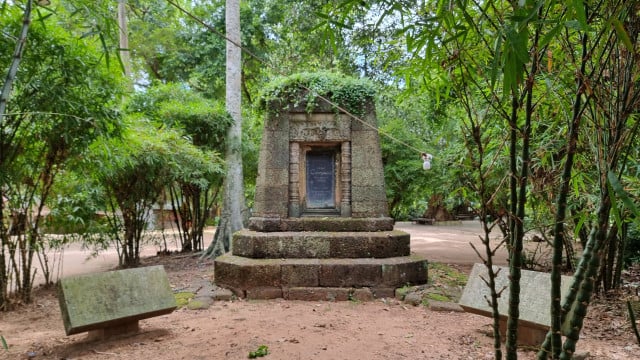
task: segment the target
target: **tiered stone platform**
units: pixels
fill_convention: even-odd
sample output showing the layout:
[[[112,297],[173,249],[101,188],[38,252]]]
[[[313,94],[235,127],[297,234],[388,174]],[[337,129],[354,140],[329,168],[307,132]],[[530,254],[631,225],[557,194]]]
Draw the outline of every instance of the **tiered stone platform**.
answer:
[[[409,234],[395,230],[372,231],[310,231],[264,232],[249,230],[242,230],[234,235],[232,252],[215,259],[215,278],[218,285],[231,289],[237,296],[255,299],[281,298],[300,300],[345,300],[352,299],[367,300],[380,297],[393,297],[396,288],[412,284],[421,284],[427,282],[427,262],[423,258],[410,254]],[[350,226],[348,218],[325,219],[329,224],[332,220],[347,227],[364,229],[375,226],[363,219],[355,219]],[[327,226],[317,218],[306,222],[306,228],[315,230]],[[380,223],[379,218],[371,223]]]

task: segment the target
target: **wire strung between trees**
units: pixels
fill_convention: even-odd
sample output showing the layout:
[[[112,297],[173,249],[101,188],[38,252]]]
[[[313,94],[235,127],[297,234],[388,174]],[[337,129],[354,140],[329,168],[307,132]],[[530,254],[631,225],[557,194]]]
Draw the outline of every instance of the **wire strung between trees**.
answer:
[[[201,19],[180,6],[172,0],[167,0],[168,3],[173,6],[181,12],[200,24],[219,37],[239,48],[243,52],[276,73],[281,76],[285,76],[288,75],[280,71],[263,59],[238,43],[230,39],[224,34],[215,29],[214,27],[206,23]],[[420,154],[424,159],[424,155],[429,155],[431,160],[432,155],[428,154],[421,150],[381,130],[377,127],[372,125],[333,102],[329,99],[321,95],[317,95],[317,97],[344,113],[351,118],[361,123],[361,124],[374,130],[378,133]],[[313,90],[302,84],[300,86],[311,93]]]

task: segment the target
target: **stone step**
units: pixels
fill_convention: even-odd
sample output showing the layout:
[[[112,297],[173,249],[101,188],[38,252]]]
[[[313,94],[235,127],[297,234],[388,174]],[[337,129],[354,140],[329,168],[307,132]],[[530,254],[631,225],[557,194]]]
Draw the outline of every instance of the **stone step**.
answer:
[[[395,298],[395,288],[391,287],[351,288],[323,287],[295,287],[289,288],[267,287],[258,287],[256,288],[247,289],[245,295],[247,299],[265,300],[269,299],[282,298],[288,300],[313,301],[371,301],[378,298]]]
[[[301,231],[362,231],[366,232],[379,231],[388,231],[393,230],[394,220],[388,217],[370,218],[336,217],[326,216],[306,216],[297,218],[283,218],[251,217],[249,220],[249,229],[262,232]]]
[[[239,297],[244,297],[261,289],[270,289],[271,297],[283,297],[287,290],[293,288],[363,288],[386,289],[395,289],[406,285],[423,284],[427,282],[427,260],[417,255],[385,258],[381,259],[369,258],[345,259],[253,259],[230,254],[226,254],[217,258],[214,263],[215,284],[230,289]]]
[[[383,258],[405,256],[410,255],[410,234],[400,231],[351,232],[259,232],[248,230],[242,230],[234,234],[232,250],[233,255],[250,258],[260,259],[301,258]]]

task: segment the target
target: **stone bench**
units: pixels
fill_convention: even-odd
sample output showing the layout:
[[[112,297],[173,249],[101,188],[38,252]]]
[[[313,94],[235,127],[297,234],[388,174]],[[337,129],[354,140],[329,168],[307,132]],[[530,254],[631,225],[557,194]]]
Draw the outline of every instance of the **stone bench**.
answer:
[[[416,224],[429,225],[434,225],[435,221],[435,219],[429,218],[414,218],[410,220]]]
[[[518,344],[529,346],[539,346],[543,341],[551,325],[550,304],[550,273],[521,270],[521,280],[520,303],[518,329]],[[490,299],[490,289],[483,279],[488,280],[487,267],[482,264],[474,264],[459,302],[460,305],[465,311],[485,316],[492,317],[492,310],[487,299]],[[502,293],[498,301],[498,309],[500,316],[500,331],[504,339],[508,314],[509,298],[509,291],[507,287]],[[509,268],[494,266],[494,271],[500,270],[496,278],[496,288],[498,292],[509,285]],[[569,291],[572,279],[570,276],[562,276],[562,284],[561,289],[563,296]]]
[[[91,338],[105,338],[115,335],[139,331],[138,320],[170,313],[176,308],[176,301],[163,266],[147,267],[68,277],[60,280],[58,288],[58,297],[66,334],[71,335],[88,331]]]

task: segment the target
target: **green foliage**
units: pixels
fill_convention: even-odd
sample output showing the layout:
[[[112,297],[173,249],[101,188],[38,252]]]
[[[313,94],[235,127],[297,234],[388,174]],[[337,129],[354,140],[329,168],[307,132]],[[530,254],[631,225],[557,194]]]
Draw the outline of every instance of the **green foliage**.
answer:
[[[180,132],[167,128],[158,129],[149,122],[139,118],[130,118],[127,130],[121,139],[107,139],[93,145],[89,159],[96,182],[103,188],[110,207],[110,213],[117,209],[121,210],[125,234],[124,239],[120,239],[124,255],[124,266],[135,266],[139,260],[139,246],[146,223],[145,219],[149,211],[164,189],[175,182],[189,185],[201,190],[207,190],[223,173],[222,162],[218,154],[211,151],[202,151],[185,139]],[[119,225],[115,218],[111,223],[113,233],[117,233]]]
[[[155,83],[145,91],[134,93],[125,107],[128,113],[141,115],[159,125],[164,125],[181,131],[190,138],[193,144],[204,149],[214,149],[220,152],[224,150],[226,132],[233,120],[226,111],[223,103],[209,100],[182,85],[175,83],[163,84]]]
[[[16,238],[7,237],[8,228],[3,225],[2,230],[0,284],[0,308],[4,306],[8,278],[13,278],[14,289],[8,289],[17,293],[24,302],[31,302],[33,259],[37,251],[47,282],[49,273],[46,249],[64,242],[48,241],[41,234],[45,205],[53,203],[49,197],[59,175],[67,171],[67,167],[85,151],[89,145],[99,137],[116,135],[120,129],[120,120],[113,104],[120,100],[121,78],[104,65],[100,45],[90,41],[90,36],[80,40],[65,26],[63,21],[45,9],[37,9],[29,31],[28,40],[7,107],[7,115],[0,119],[0,190],[8,202],[3,206],[2,223],[5,224],[6,216],[13,211],[25,217],[23,226],[14,228]],[[10,4],[0,28],[2,34],[17,34],[22,25],[18,5]],[[5,70],[10,62],[16,38],[3,35],[0,39],[0,68]],[[24,266],[12,266],[20,262]],[[6,263],[5,254],[10,254]]]
[[[105,222],[97,215],[105,209],[105,205],[103,189],[97,186],[84,175],[72,170],[77,166],[82,166],[80,161],[72,161],[68,163],[70,169],[64,172],[53,185],[47,205],[51,210],[43,225],[47,233],[65,234],[67,235],[74,234],[84,238],[88,241],[98,234],[104,231]]]
[[[53,20],[34,22],[30,28],[29,39],[29,48],[21,62],[14,94],[10,103],[10,113],[31,112],[32,116],[49,124],[45,128],[51,141],[62,141],[69,143],[84,139],[83,146],[102,133],[113,131],[117,117],[113,107],[109,106],[119,99],[121,79],[107,69],[101,61],[99,50],[92,44],[75,38],[56,25]],[[0,37],[0,68],[4,68],[9,60],[13,43],[9,37]],[[15,33],[15,28],[21,23],[16,20],[4,24],[1,29],[3,33]],[[94,136],[90,137],[81,134],[89,134]]]
[[[376,92],[374,86],[366,80],[347,77],[341,74],[324,72],[316,73],[303,73],[277,78],[268,84],[261,93],[260,102],[261,107],[267,109],[271,102],[277,100],[285,103],[291,101],[296,104],[300,101],[306,101],[306,110],[310,112],[319,105],[317,97],[322,96],[339,106],[356,115],[363,115],[366,101],[372,100]],[[335,112],[339,110],[334,107]]]
[[[448,102],[438,102],[426,94],[402,92],[386,87],[378,97],[376,104],[380,132],[386,136],[381,136],[381,145],[385,176],[385,181],[391,216],[398,220],[404,220],[414,217],[421,217],[429,205],[430,198],[434,195],[442,195],[449,210],[462,202],[475,200],[472,193],[464,191],[464,166],[465,154],[457,140],[458,134],[457,115]],[[423,170],[422,151],[434,154],[430,170]]]
[[[265,345],[260,345],[257,350],[249,352],[248,358],[252,359],[254,358],[263,357],[269,354],[269,351],[267,346]]]
[[[217,154],[225,149],[227,130],[233,121],[221,102],[211,101],[181,84],[163,84],[156,82],[145,91],[135,93],[127,103],[126,109],[132,116],[141,117],[149,121],[156,127],[178,132],[194,146],[179,151],[173,161],[178,166],[172,166],[173,182],[169,184],[166,193],[170,196],[167,202],[178,215],[179,219],[175,225],[178,227],[182,251],[201,250],[204,226],[211,208],[218,197],[223,180],[222,161]],[[197,158],[204,156],[210,159],[203,167]]]
[[[180,83],[210,99],[225,98],[225,40],[221,35],[225,30],[225,1],[216,0],[205,2],[190,2],[180,5],[204,22],[206,27],[175,8],[167,2],[158,2],[136,3],[132,8],[129,25],[131,47],[136,49],[137,64],[141,71],[151,79],[169,83]],[[244,47],[257,56],[263,56],[267,38],[264,20],[263,2],[258,1],[241,2],[241,42]],[[252,89],[264,66],[252,57],[244,55],[242,70],[245,89]],[[253,91],[245,93],[250,103]]]
[[[5,339],[1,334],[0,336],[0,344],[1,344],[3,349],[6,351],[8,351],[9,348],[7,343]]]
[[[429,300],[431,300],[443,302],[448,302],[452,300],[451,298],[445,295],[436,293],[428,293],[426,297]]]

